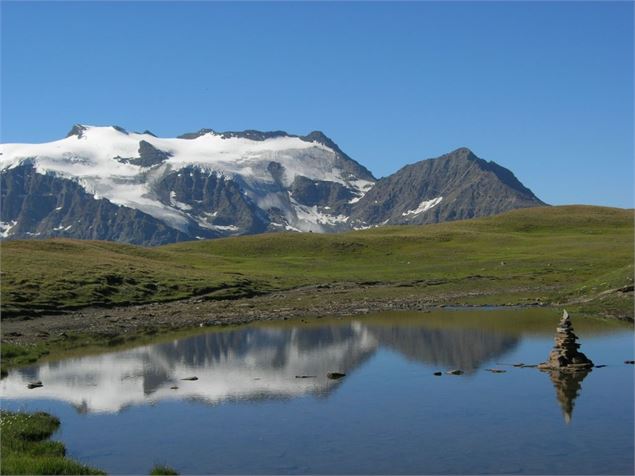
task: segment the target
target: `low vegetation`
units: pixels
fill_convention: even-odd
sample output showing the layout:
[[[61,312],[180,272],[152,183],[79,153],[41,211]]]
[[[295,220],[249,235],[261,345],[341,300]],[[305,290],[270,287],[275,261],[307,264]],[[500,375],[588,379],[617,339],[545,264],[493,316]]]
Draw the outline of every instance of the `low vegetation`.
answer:
[[[60,423],[57,418],[45,413],[35,413],[31,414],[18,412],[0,411],[1,450],[0,469],[2,474],[60,475],[93,474],[106,474],[101,471],[78,463],[65,457],[65,448],[62,443],[49,440],[50,436],[56,431]]]
[[[150,473],[150,475],[178,475],[179,473],[175,470],[167,466],[163,465],[155,465],[152,469]]]
[[[309,285],[340,282],[355,283],[419,284],[424,293],[469,293],[474,304],[484,299],[491,304],[492,289],[501,302],[572,302],[589,311],[619,316],[632,316],[633,255],[633,211],[587,206],[525,208],[494,217],[433,225],[387,227],[341,234],[280,233],[176,244],[153,248],[147,248],[115,243],[76,240],[10,241],[2,244],[2,296],[3,318],[92,306],[129,305],[202,296],[206,299],[234,299]]]

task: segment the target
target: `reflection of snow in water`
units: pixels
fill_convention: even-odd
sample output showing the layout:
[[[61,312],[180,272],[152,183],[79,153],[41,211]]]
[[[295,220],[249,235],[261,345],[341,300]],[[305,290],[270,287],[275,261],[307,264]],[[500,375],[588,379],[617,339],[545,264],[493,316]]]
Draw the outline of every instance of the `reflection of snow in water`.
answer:
[[[286,398],[306,394],[324,394],[338,384],[326,378],[327,372],[336,371],[350,373],[374,353],[380,344],[392,348],[411,360],[474,369],[484,360],[503,353],[516,345],[516,338],[495,332],[470,329],[429,329],[423,326],[375,326],[354,321],[342,324],[318,327],[252,327],[226,332],[216,332],[115,353],[68,359],[14,371],[0,383],[2,397],[17,399],[50,398],[69,402],[84,412],[115,412],[129,405],[171,399],[198,399],[211,403],[232,399]],[[40,379],[45,387],[29,390],[27,383]],[[191,376],[199,377],[196,381],[180,380]],[[309,378],[296,378],[296,376],[313,376]]]
[[[327,391],[338,383],[326,378],[326,373],[333,370],[346,371],[357,366],[375,350],[377,342],[366,329],[345,327],[315,329],[297,328],[282,330],[251,328],[231,332],[215,333],[103,355],[68,359],[12,372],[0,385],[2,396],[15,399],[50,398],[67,401],[86,412],[115,412],[131,404],[168,399],[194,398],[214,403],[227,399],[282,398]],[[27,389],[27,384],[34,380],[42,380],[44,387],[32,390]],[[179,379],[197,375],[198,381],[183,381]],[[299,379],[295,377],[310,375],[317,377]],[[176,385],[180,388],[176,390],[169,388]]]

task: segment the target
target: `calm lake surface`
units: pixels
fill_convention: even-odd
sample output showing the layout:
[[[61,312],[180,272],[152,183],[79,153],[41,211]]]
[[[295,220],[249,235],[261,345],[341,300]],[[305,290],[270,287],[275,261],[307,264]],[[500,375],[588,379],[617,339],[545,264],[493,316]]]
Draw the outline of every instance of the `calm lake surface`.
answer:
[[[14,370],[0,384],[3,408],[15,410],[44,410],[59,416],[63,424],[54,438],[64,442],[71,457],[113,473],[147,473],[154,464],[167,464],[183,474],[227,473],[396,474],[464,474],[487,473],[570,474],[634,474],[634,368],[623,361],[633,359],[633,327],[623,323],[571,317],[583,351],[594,363],[607,365],[578,378],[560,377],[531,368],[512,367],[514,363],[536,364],[547,359],[560,315],[552,310],[480,311],[387,314],[347,319],[270,323],[212,332],[111,353],[75,358]],[[462,368],[464,375],[433,376],[433,372]],[[339,381],[325,378],[328,371],[346,372],[347,376]],[[26,384],[40,379],[45,387],[28,390]],[[496,374],[484,370],[495,366],[508,372]],[[197,381],[180,380],[196,375]]]

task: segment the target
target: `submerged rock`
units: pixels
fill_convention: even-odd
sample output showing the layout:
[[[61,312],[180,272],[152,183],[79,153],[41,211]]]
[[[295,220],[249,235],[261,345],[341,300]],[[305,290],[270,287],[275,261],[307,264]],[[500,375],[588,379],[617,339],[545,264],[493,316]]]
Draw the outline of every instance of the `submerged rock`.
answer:
[[[446,372],[446,374],[453,375],[462,375],[464,373],[463,371],[459,369],[454,369],[456,370],[451,370]]]
[[[330,372],[328,373],[327,374],[327,378],[332,379],[339,379],[345,377],[346,375],[345,373],[335,372]]]
[[[538,365],[539,369],[546,370],[575,371],[589,369],[593,367],[593,362],[577,349],[581,346],[577,342],[577,337],[574,333],[567,311],[565,309],[561,320],[556,330],[555,343],[554,347],[550,353],[548,361]]]
[[[507,370],[492,368],[488,369],[485,370],[488,371],[492,373],[505,373],[506,371]]]

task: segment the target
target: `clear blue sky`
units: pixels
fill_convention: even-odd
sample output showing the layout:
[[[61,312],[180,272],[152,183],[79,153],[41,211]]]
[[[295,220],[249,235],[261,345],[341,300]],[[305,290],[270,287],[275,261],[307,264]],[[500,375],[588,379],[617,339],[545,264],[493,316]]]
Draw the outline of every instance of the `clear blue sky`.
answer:
[[[320,129],[378,177],[392,173],[405,164],[438,155],[467,145],[479,156],[508,167],[542,199],[552,204],[579,203],[633,207],[633,3],[498,2],[486,3],[147,3],[2,3],[2,142],[43,142],[63,137],[73,123],[116,124],[132,130],[148,129],[164,137],[208,127],[218,130],[279,129],[298,134]]]

